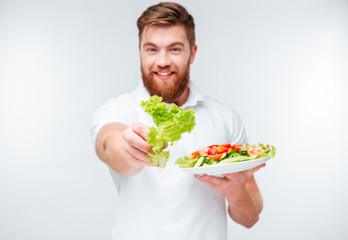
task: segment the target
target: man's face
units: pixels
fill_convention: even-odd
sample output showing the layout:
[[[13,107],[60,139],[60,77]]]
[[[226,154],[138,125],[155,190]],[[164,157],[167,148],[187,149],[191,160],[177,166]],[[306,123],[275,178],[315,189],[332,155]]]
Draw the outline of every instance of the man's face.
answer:
[[[141,70],[144,85],[151,95],[157,95],[162,97],[164,102],[173,102],[180,97],[188,86],[189,79],[190,65],[194,59],[197,47],[195,45],[191,50],[184,27],[180,25],[168,26],[170,27],[154,26],[145,29],[142,36],[140,44]]]

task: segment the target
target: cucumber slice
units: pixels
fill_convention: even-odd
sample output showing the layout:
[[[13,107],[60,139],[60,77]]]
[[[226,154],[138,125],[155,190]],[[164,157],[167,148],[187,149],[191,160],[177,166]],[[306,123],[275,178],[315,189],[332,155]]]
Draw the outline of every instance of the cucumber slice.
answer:
[[[195,165],[194,166],[194,167],[198,167],[201,166],[204,160],[204,157],[200,157],[197,161]]]

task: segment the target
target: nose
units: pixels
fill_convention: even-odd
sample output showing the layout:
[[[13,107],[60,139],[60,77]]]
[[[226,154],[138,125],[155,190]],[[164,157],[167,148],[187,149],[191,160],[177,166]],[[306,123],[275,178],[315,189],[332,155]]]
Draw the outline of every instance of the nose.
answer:
[[[164,68],[170,66],[170,64],[171,62],[169,53],[166,51],[161,51],[158,55],[157,63],[158,67]]]

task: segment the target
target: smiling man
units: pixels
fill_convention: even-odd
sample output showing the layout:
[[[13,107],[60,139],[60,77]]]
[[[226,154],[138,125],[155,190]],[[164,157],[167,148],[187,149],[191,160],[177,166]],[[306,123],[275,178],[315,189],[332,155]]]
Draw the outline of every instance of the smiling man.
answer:
[[[91,131],[97,155],[102,161],[108,165],[119,194],[117,205],[116,219],[113,230],[113,239],[143,239],[160,240],[167,239],[227,240],[227,214],[237,223],[249,228],[257,222],[262,208],[262,199],[254,177],[254,172],[265,165],[241,172],[226,174],[222,177],[206,176],[193,176],[182,172],[174,163],[176,159],[205,146],[224,143],[242,144],[247,142],[246,134],[239,115],[229,106],[202,94],[197,87],[190,79],[190,66],[194,61],[196,55],[195,32],[194,20],[184,7],[175,3],[161,3],[150,7],[139,17],[137,24],[139,31],[139,48],[141,64],[142,80],[136,89],[131,92],[110,100],[95,113],[91,125]],[[148,164],[148,153],[152,152],[151,146],[147,143],[149,126],[154,126],[151,117],[144,112],[140,105],[141,100],[146,100],[152,95],[161,96],[165,102],[177,104],[185,109],[194,108],[196,119],[196,125],[193,131],[168,148],[171,156],[165,169],[159,169]],[[228,206],[226,211],[226,201]]]
[[[163,101],[176,103],[178,105],[182,105],[187,100],[189,93],[188,85],[189,81],[190,66],[193,62],[197,48],[196,46],[190,46],[184,26],[180,25],[175,25],[170,27],[156,26],[146,26],[141,35],[140,45],[141,67],[143,81],[144,85],[151,95],[163,96]],[[140,20],[139,26],[143,27]]]

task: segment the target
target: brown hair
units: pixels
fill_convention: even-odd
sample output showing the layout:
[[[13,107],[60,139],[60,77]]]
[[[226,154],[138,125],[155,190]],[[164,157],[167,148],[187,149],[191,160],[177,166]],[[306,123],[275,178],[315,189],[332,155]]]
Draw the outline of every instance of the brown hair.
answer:
[[[195,45],[195,26],[193,17],[190,15],[184,7],[177,3],[169,2],[162,2],[158,4],[151,6],[146,10],[142,14],[137,20],[137,24],[139,32],[139,43],[140,43],[143,32],[145,28],[152,26],[167,26],[180,25],[184,26],[189,43],[191,48]]]

